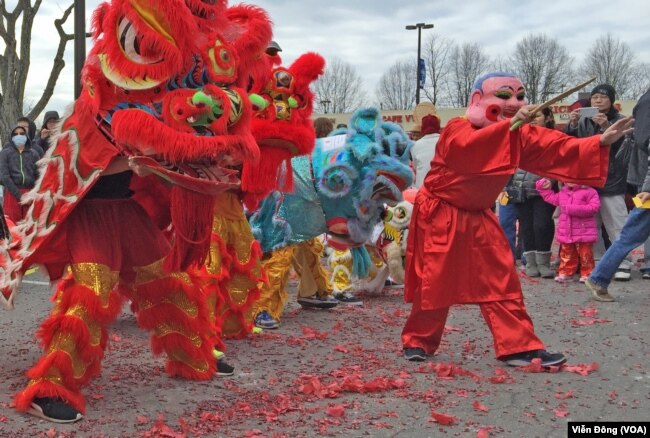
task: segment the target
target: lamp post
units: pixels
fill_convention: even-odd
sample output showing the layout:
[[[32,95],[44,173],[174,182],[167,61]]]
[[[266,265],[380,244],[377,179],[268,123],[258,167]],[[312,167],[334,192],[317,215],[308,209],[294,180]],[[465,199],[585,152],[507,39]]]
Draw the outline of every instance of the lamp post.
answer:
[[[332,102],[329,100],[321,100],[320,103],[323,107],[324,109],[324,113],[326,114],[328,113],[329,105]]]
[[[75,80],[74,87],[75,98],[79,97],[81,93],[81,73],[86,57],[86,40],[85,17],[85,0],[74,0],[74,39],[75,43],[74,58],[74,62]]]
[[[430,29],[434,27],[434,24],[419,23],[414,24],[416,25],[407,25],[404,29],[411,30],[418,30],[418,47],[417,51],[416,74],[416,106],[420,101],[420,70],[421,44],[421,29]]]

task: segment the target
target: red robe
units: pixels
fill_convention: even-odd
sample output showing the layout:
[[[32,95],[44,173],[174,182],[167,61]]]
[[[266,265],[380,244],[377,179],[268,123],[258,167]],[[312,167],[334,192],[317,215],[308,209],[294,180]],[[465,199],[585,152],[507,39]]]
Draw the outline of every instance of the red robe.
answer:
[[[522,299],[521,288],[508,242],[491,208],[499,194],[517,168],[554,179],[594,186],[603,186],[607,175],[609,148],[599,146],[600,135],[581,139],[567,136],[558,131],[526,125],[513,132],[509,132],[510,120],[505,120],[478,130],[463,117],[448,122],[439,140],[430,170],[416,198],[407,243],[405,295],[406,302],[418,302],[423,310],[446,308],[453,304],[476,303]]]

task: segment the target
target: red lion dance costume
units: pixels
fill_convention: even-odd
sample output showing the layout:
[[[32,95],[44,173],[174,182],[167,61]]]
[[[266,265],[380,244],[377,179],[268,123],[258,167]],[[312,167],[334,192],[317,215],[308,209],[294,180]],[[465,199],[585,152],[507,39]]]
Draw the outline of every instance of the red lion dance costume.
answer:
[[[259,61],[271,37],[271,23],[263,10],[249,6],[226,7],[226,1],[176,0],[117,0],[100,5],[93,17],[95,43],[83,70],[83,90],[71,113],[62,120],[59,132],[41,166],[41,177],[29,196],[29,215],[15,230],[20,239],[3,244],[0,300],[11,308],[23,274],[32,264],[43,264],[52,280],[62,279],[54,296],[54,309],[39,331],[46,353],[28,373],[31,382],[16,398],[16,408],[59,422],[78,421],[86,406],[80,389],[100,373],[100,365],[107,342],[107,325],[118,316],[126,297],[131,300],[139,325],[152,332],[152,348],[156,354],[166,353],[168,374],[198,380],[211,379],[216,370],[212,347],[221,345],[219,333],[221,324],[215,314],[220,296],[201,287],[206,280],[181,272],[204,263],[208,255],[215,200],[226,190],[247,190],[259,158],[259,150],[250,128],[252,108],[246,89],[251,77],[263,75],[267,68]],[[161,230],[171,221],[174,245],[170,246]],[[158,176],[171,184],[169,206],[163,202],[166,192]],[[134,176],[129,166],[156,174],[145,177]],[[243,168],[241,184],[236,170]]]
[[[259,284],[266,279],[262,271],[260,244],[254,239],[243,210],[241,197],[251,212],[273,189],[293,190],[291,159],[293,156],[310,154],[315,145],[315,133],[311,119],[314,95],[308,86],[323,73],[325,62],[321,56],[315,53],[302,54],[289,68],[278,65],[281,61],[279,56],[263,55],[257,73],[250,78],[254,116],[251,125],[253,135],[260,149],[262,159],[256,164],[251,164],[243,168],[243,184],[246,189],[240,194],[231,191],[220,193],[215,209],[209,260],[205,267],[205,273],[209,279],[207,289],[222,298],[216,314],[223,321],[222,332],[225,337],[242,338],[253,330],[253,306],[260,296]]]

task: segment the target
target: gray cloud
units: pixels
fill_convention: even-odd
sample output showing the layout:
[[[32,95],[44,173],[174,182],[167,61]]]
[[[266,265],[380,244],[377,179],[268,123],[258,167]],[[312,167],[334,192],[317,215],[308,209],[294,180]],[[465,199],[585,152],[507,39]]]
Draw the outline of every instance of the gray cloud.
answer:
[[[322,54],[326,59],[335,56],[353,65],[364,79],[369,97],[373,97],[375,86],[383,72],[396,61],[416,57],[417,32],[404,30],[405,25],[420,22],[434,23],[434,29],[423,31],[423,41],[432,31],[458,43],[479,42],[490,57],[505,56],[513,50],[517,42],[530,33],[544,33],[556,39],[570,51],[578,66],[586,52],[596,39],[609,32],[631,46],[640,61],[650,62],[650,35],[647,31],[647,18],[650,14],[650,3],[646,0],[590,0],[527,2],[511,0],[418,1],[410,0],[395,1],[379,0],[332,0],[325,2],[318,0],[260,0],[247,2],[261,6],[268,11],[274,23],[274,37],[283,48],[283,59],[287,65],[305,51],[315,51]],[[72,0],[49,0],[43,5],[36,23],[28,95],[35,99],[42,90],[58,38],[52,22]],[[66,64],[50,106],[55,109],[61,109],[72,100],[73,86],[72,45],[68,45]],[[100,0],[86,0],[88,18]],[[72,29],[72,19],[67,28]]]

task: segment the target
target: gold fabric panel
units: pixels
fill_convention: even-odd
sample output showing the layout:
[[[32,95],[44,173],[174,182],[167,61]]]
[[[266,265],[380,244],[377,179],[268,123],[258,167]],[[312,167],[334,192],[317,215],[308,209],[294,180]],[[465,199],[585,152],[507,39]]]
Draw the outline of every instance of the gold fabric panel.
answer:
[[[84,375],[86,371],[86,365],[80,358],[76,348],[76,341],[72,334],[64,332],[58,332],[55,336],[48,350],[48,355],[57,352],[62,352],[68,355],[71,361],[75,380],[76,379],[81,379]]]
[[[163,266],[165,259],[161,259],[152,263],[152,264],[140,267],[135,267],[134,270],[136,273],[135,286],[140,285],[164,278],[168,276],[179,280],[187,284],[191,284],[191,278],[187,273],[181,272],[168,273],[164,270]]]
[[[117,283],[119,279],[119,272],[115,271],[111,271],[110,267],[102,264],[92,263],[78,263],[71,266],[74,279],[76,283],[90,288],[99,298],[104,308],[108,307],[110,294]]]
[[[335,293],[353,291],[351,274],[352,266],[352,259],[350,251],[343,251],[335,250],[329,261],[330,267],[332,269],[331,282]]]
[[[274,319],[279,320],[288,297],[286,290],[289,274],[295,249],[295,246],[290,246],[274,251],[270,256],[262,260],[262,264],[266,273],[269,283],[260,285],[260,299],[255,303],[253,315],[255,315],[263,310],[267,310]]]
[[[168,323],[163,323],[156,327],[155,331],[157,337],[161,338],[170,334],[174,333],[179,334],[184,337],[190,340],[195,347],[199,348],[202,344],[202,340],[197,334],[188,332],[185,328],[180,325],[173,322]]]
[[[187,297],[187,295],[181,292],[171,293],[161,300],[159,304],[170,304],[182,311],[191,318],[196,318],[198,315],[198,306]],[[154,307],[154,303],[148,300],[137,301],[139,310],[148,310]]]
[[[184,351],[180,350],[175,350],[168,353],[168,356],[170,360],[183,363],[192,368],[198,372],[202,373],[206,373],[209,369],[209,364],[204,360],[199,361],[191,359]]]
[[[70,316],[79,318],[87,327],[89,331],[90,335],[90,342],[92,346],[99,346],[101,338],[101,326],[96,321],[92,320],[88,317],[87,311],[84,307],[80,305],[76,305],[66,311],[66,316]]]

